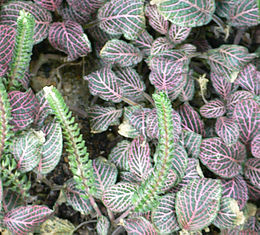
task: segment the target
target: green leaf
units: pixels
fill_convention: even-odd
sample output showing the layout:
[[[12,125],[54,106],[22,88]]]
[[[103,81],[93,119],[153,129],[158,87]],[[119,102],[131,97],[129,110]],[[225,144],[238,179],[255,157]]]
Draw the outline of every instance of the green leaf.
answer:
[[[103,216],[99,217],[98,216],[98,220],[97,223],[96,228],[98,235],[108,235],[110,224],[110,223],[107,217]]]
[[[152,224],[146,219],[142,217],[136,217],[138,218],[134,218],[126,219],[124,222],[124,227],[127,232],[128,235],[135,235],[139,234],[146,235],[158,235],[157,231],[156,230]]]
[[[192,180],[189,184],[185,186],[177,193],[176,198],[176,212],[178,221],[181,228],[185,230],[192,231],[199,231],[208,226],[215,218],[219,209],[222,189],[221,190],[221,185],[219,180],[208,179],[204,178],[205,179],[196,179]]]
[[[166,19],[170,21],[174,24],[181,26],[191,27],[195,27],[205,25],[209,23],[215,10],[215,1],[213,0],[184,0],[186,1],[178,0],[164,0],[166,1],[161,1],[158,5],[158,9],[159,11],[165,18]]]

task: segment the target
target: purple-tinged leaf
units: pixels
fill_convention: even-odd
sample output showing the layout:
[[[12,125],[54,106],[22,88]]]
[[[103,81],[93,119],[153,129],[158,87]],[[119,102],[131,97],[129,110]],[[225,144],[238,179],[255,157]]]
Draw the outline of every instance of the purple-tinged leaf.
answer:
[[[192,100],[194,95],[195,90],[195,86],[194,79],[190,74],[188,77],[187,75],[186,83],[184,87],[180,93],[178,97],[181,102],[186,102]]]
[[[70,61],[76,60],[77,58],[85,56],[90,52],[91,52],[91,46],[87,36],[84,32],[83,29],[80,24],[77,23],[70,20],[68,20],[64,22],[56,22],[51,25],[48,38],[52,46],[56,49],[66,53],[68,56],[67,60]]]
[[[184,128],[182,137],[185,148],[187,151],[188,155],[192,157],[193,158],[198,158],[199,156],[200,151],[200,147],[202,140],[202,135],[198,134],[195,132],[187,130],[186,131]]]
[[[221,231],[220,235],[259,235],[258,232],[257,232],[250,230],[242,230],[235,228],[233,229],[227,229],[221,230]]]
[[[104,46],[100,52],[100,55],[103,60],[107,63],[115,64],[120,66],[123,67],[133,66],[139,63],[142,59],[142,55],[139,49],[133,46],[133,45],[122,40],[114,39],[112,39],[107,42]]]
[[[172,233],[180,229],[179,225],[178,224],[175,212],[175,194],[167,194],[163,196],[162,196],[159,201],[159,205],[155,208],[153,209],[152,214],[152,221],[161,234],[165,234]]]
[[[157,7],[156,5],[151,5],[147,4],[145,8],[145,15],[148,19],[150,26],[155,30],[161,34],[166,35],[169,29],[169,22],[166,20],[165,20],[163,16],[158,12]]]
[[[117,82],[117,78],[116,74],[112,71],[110,67],[106,66],[95,72],[93,72],[87,76],[83,78],[88,81],[88,86],[91,94],[93,95],[97,95],[101,98],[105,100],[115,102],[113,103],[118,103],[122,101],[122,90],[118,83]]]
[[[251,152],[254,157],[259,158],[260,158],[260,133],[258,133],[253,139],[251,143]]]
[[[257,1],[253,0],[240,0],[236,1],[233,1],[236,3],[231,6],[228,16],[228,19],[231,25],[237,27],[244,27],[242,26],[249,27],[254,26],[258,24],[259,24],[259,5],[257,5]]]
[[[170,28],[168,32],[168,36],[171,42],[175,44],[178,44],[184,41],[188,36],[191,31],[192,28],[188,27],[179,26],[175,24],[171,24]]]
[[[0,76],[2,76],[7,72],[9,63],[10,63],[14,46],[15,40],[15,36],[16,32],[14,28],[7,25],[0,25],[0,52],[1,50],[0,57]]]
[[[156,230],[153,225],[149,221],[142,217],[138,217],[136,218],[132,218],[124,220],[124,227],[127,232],[128,235],[158,235],[157,231]]]
[[[117,179],[118,172],[116,167],[114,164],[107,162],[108,161],[104,158],[98,157],[100,158],[97,158],[92,161],[94,176],[95,179],[94,184],[96,190],[93,196],[98,199],[102,199],[103,193],[107,188],[115,184]]]
[[[199,159],[189,158],[188,159],[187,167],[185,173],[185,174],[180,183],[182,185],[188,184],[191,180],[195,179],[199,179],[204,178],[202,171],[200,167],[200,164]]]
[[[179,46],[179,49],[184,51],[186,55],[194,57],[193,53],[194,55],[197,51],[197,50],[196,46],[192,44],[186,43],[187,44],[183,44]]]
[[[22,172],[28,172],[30,171],[37,166],[40,161],[42,155],[41,148],[43,144],[45,141],[44,133],[41,131],[37,131],[31,130],[21,134],[15,138],[12,148],[12,153],[17,162],[17,168]]]
[[[129,157],[128,157],[131,145],[130,141],[124,140],[120,142],[111,150],[111,151],[108,157],[108,160],[113,163],[121,170],[129,170],[129,165],[128,161]]]
[[[254,98],[253,94],[247,91],[242,90],[238,90],[240,91],[237,91],[229,96],[227,100],[227,112],[229,116],[232,116],[233,110],[234,112],[235,107],[237,104],[238,103],[243,100],[252,99]]]
[[[112,35],[118,35],[119,33],[123,33],[124,37],[129,40],[134,40],[138,37],[141,32],[145,27],[145,19],[143,11],[144,11],[144,0],[114,0],[108,2],[104,5],[98,10],[98,18],[100,21],[99,25],[103,30]]]
[[[249,199],[254,201],[258,201],[260,198],[260,189],[255,187],[254,184],[253,186],[249,180],[246,180],[248,191]]]
[[[208,169],[212,171],[216,174],[224,178],[231,178],[237,175],[241,172],[242,168],[241,164],[243,163],[246,157],[246,151],[245,146],[238,141],[238,142],[233,145],[229,147],[223,143],[221,139],[217,137],[213,138],[210,138],[202,140],[201,146],[200,157],[199,155],[201,161]]]
[[[19,81],[22,85],[25,90],[28,90],[30,86],[30,84],[31,76],[29,72],[25,72],[24,77],[20,79],[19,80]]]
[[[121,181],[130,183],[139,184],[141,183],[140,178],[135,174],[131,172],[127,171],[121,171],[120,174],[120,179]]]
[[[90,125],[92,134],[93,133],[98,133],[103,132],[107,130],[109,126],[115,125],[119,125],[120,123],[119,119],[122,115],[122,109],[117,109],[113,107],[103,107],[98,105],[94,105],[94,106],[89,108],[88,111],[88,116],[90,120]]]
[[[235,109],[233,114],[233,118],[237,123],[240,129],[240,138],[242,142],[246,144],[250,143],[250,142],[259,131],[260,119],[260,107],[257,103],[257,102],[252,99],[246,99],[248,100],[243,100],[236,104]]]
[[[251,183],[255,187],[259,189],[260,189],[260,159],[256,158],[250,158],[252,159],[248,159],[245,165],[245,173],[244,171],[245,176]]]
[[[179,107],[178,111],[182,119],[182,127],[186,130],[195,132],[202,135],[203,136],[205,136],[205,133],[204,124],[199,115],[192,107],[192,106],[187,103],[185,103]]]
[[[61,4],[63,0],[34,0],[35,3],[46,9],[50,11],[55,11]]]
[[[114,71],[118,78],[117,81],[121,87],[123,91],[123,95],[124,97],[134,101],[141,101],[139,100],[143,98],[143,93],[145,90],[145,85],[141,77],[136,71],[135,69],[128,67],[124,68],[118,68],[118,69]]]
[[[129,164],[130,172],[134,174],[138,177],[140,181],[145,180],[152,167],[151,163],[150,150],[149,145],[145,140],[144,138],[140,136],[139,138],[135,138],[131,143],[128,156],[128,160]]]
[[[219,180],[208,179],[204,178],[205,179],[196,179],[192,180],[189,184],[183,187],[176,195],[175,207],[177,216],[178,222],[181,228],[190,231],[197,231],[201,230],[211,224],[215,218],[219,209],[221,196],[221,185]]]
[[[238,85],[243,89],[248,91],[255,95],[259,95],[260,93],[260,73],[253,64],[247,64],[243,69],[238,75],[237,78],[234,83]]]
[[[62,130],[60,125],[59,122],[52,122],[45,125],[42,129],[42,130],[45,135],[45,141],[42,147],[41,154],[41,158],[36,170],[38,172],[41,174],[46,174],[50,172],[55,169],[60,160],[62,153],[63,144],[62,143]]]
[[[174,44],[173,44],[165,37],[158,37],[158,38],[154,40],[152,44],[150,53],[151,55],[155,55],[165,51],[167,51],[173,48],[174,48]]]
[[[96,227],[97,233],[101,235],[105,235],[109,234],[110,223],[107,217],[103,216],[99,216],[97,220],[97,224]]]
[[[185,53],[180,51],[175,51],[171,50],[173,51],[165,51],[159,54],[155,55],[151,57],[149,62],[149,66],[151,70],[149,77],[150,82],[158,89],[161,90],[169,90],[176,87],[180,86],[185,78],[184,74],[187,73],[187,68],[189,61],[189,60]]]
[[[4,199],[3,194],[3,189],[2,180],[0,177],[0,211],[2,211],[2,207],[3,197]]]
[[[68,4],[75,10],[79,10],[85,15],[89,15],[93,13],[103,5],[108,0],[67,0]]]
[[[213,100],[212,100],[205,104],[200,108],[200,113],[203,117],[208,118],[216,118],[220,117],[224,115],[226,111],[225,105],[221,100],[217,99]]]
[[[167,90],[169,99],[172,101],[173,101],[178,98],[178,97],[184,88],[186,84],[187,80],[188,79],[186,74],[184,74],[183,78],[180,83],[179,83],[177,87],[174,87]]]
[[[22,195],[20,193],[12,191],[11,189],[5,189],[4,192],[4,200],[2,201],[3,205],[3,209],[6,213],[17,207],[22,205],[24,203],[22,197]]]
[[[91,19],[91,15],[84,14],[84,13],[80,11],[80,9],[75,10],[66,3],[68,2],[64,2],[63,0],[63,2],[59,8],[58,7],[58,12],[60,16],[61,14],[63,21],[65,21],[70,20],[78,23],[82,25],[83,25],[90,21]]]
[[[160,1],[158,5],[158,9],[159,11],[164,17],[166,19],[177,25],[181,26],[190,27],[195,27],[204,25],[208,24],[211,20],[214,12],[215,10],[215,1],[213,0],[202,0],[198,1],[190,0],[186,1],[174,0],[166,0],[164,1]]]
[[[20,234],[18,235],[27,234],[33,231],[34,228],[42,223],[52,214],[52,210],[45,206],[41,206],[35,205],[33,206],[23,206],[13,209],[6,214],[3,220],[6,227],[14,234]]]
[[[20,1],[13,1],[3,5],[0,13],[1,23],[1,24],[8,25],[12,26],[12,27],[16,28],[17,24],[17,19],[19,15],[20,10],[25,10],[25,11],[30,13],[34,17],[35,21],[34,36],[33,36],[35,44],[39,43],[47,37],[50,23],[51,23],[52,19],[50,12],[42,8],[38,5],[32,2]]]
[[[221,180],[223,192],[222,193],[222,198],[227,197],[235,199],[238,203],[240,210],[242,210],[245,206],[247,202],[248,198],[248,192],[247,185],[245,181],[241,175],[238,175],[231,179],[223,179]]]
[[[216,122],[215,125],[215,130],[217,134],[223,141],[226,145],[230,146],[234,144],[238,141],[239,135],[239,128],[235,121],[231,119],[226,117],[219,117]]]
[[[218,212],[217,216],[213,222],[214,225],[220,229],[228,229],[233,228],[244,223],[245,218],[243,214],[244,213],[240,211],[236,200],[232,198],[226,197],[224,198],[222,198],[220,202],[220,208]]]
[[[89,199],[86,199],[86,197],[88,197],[85,191],[81,190],[78,189],[76,185],[77,183],[73,180],[75,179],[71,179],[67,181],[67,185],[65,193],[67,201],[68,204],[72,206],[74,210],[78,211],[83,214],[86,215],[90,214],[95,211],[94,210],[93,207],[92,207]]]
[[[11,112],[12,118],[11,123],[13,126],[15,131],[23,129],[33,122],[35,117],[38,112],[39,108],[39,104],[37,99],[31,89],[30,89],[25,92],[15,91],[10,92],[8,95],[10,103],[12,109]]]
[[[133,41],[132,40],[132,44],[136,46],[138,48],[143,52],[144,56],[149,56],[150,54],[150,49],[153,41],[153,37],[145,30],[143,30],[141,34]]]
[[[114,185],[109,188],[104,192],[102,200],[105,206],[114,212],[122,212],[128,209],[132,204],[132,197],[134,193],[136,190],[136,185],[131,183],[121,182]]]
[[[148,114],[148,113],[152,110],[147,108],[144,108],[136,110],[135,111],[131,113],[129,120],[130,124],[137,130],[145,137],[146,135],[146,118]]]
[[[225,77],[214,72],[211,72],[210,74],[210,78],[213,86],[216,92],[226,101],[231,92],[232,88],[232,83],[228,82],[226,78]]]
[[[234,7],[235,1],[233,0],[220,0],[222,1],[217,1],[216,4],[216,11],[217,15],[220,15],[218,16],[223,17],[228,18],[228,17],[231,7]]]
[[[134,138],[138,137],[141,133],[133,127],[130,123],[128,119],[124,119],[123,123],[121,123],[118,127],[118,133],[123,136],[127,138]]]

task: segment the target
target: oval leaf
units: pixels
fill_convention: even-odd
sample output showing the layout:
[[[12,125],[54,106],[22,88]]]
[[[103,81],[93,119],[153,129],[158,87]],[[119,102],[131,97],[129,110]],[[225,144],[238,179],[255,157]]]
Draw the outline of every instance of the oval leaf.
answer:
[[[55,11],[61,4],[63,0],[35,0],[33,1],[42,7],[50,11]]]
[[[153,41],[153,37],[145,30],[143,30],[141,34],[133,41],[132,42],[133,44],[143,52],[144,56],[149,56],[150,54],[150,49]]]
[[[137,217],[139,218],[134,218],[128,219],[124,221],[124,227],[127,232],[127,234],[132,235],[158,235],[154,227],[149,221],[142,217]]]
[[[103,216],[99,216],[98,219],[96,227],[97,233],[101,235],[105,235],[109,234],[110,223],[107,217]]]
[[[87,36],[84,32],[83,29],[80,24],[77,23],[70,20],[68,20],[64,22],[56,22],[51,25],[48,38],[52,46],[57,49],[64,52],[68,55],[68,61],[72,61],[77,59],[77,58],[85,56],[90,52],[91,52],[91,46]]]
[[[158,37],[158,38],[154,40],[151,47],[151,52],[150,50],[151,55],[155,55],[160,53],[161,52],[167,51],[175,47],[174,46],[166,37]]]
[[[132,204],[132,197],[135,191],[136,191],[136,187],[135,185],[131,183],[122,182],[115,185],[114,185],[109,188],[104,192],[102,200],[105,206],[109,208],[111,211],[116,212],[122,212],[128,209]]]
[[[168,32],[168,36],[171,42],[175,43],[173,44],[178,44],[184,41],[188,36],[191,31],[192,28],[188,27],[179,26],[175,24],[171,24],[171,26]]]
[[[189,101],[193,99],[195,89],[195,85],[194,78],[191,76],[187,76],[186,83],[179,95],[178,97],[181,102],[185,102]]]
[[[258,134],[254,137],[254,138],[251,143],[251,152],[254,157],[259,158],[260,158],[260,133]]]
[[[221,188],[220,181],[211,179],[195,179],[191,181],[188,185],[183,187],[176,195],[176,212],[178,221],[181,228],[190,231],[199,231],[208,226],[215,218],[219,209],[220,202],[221,196]]]
[[[100,21],[99,27],[108,33],[113,35],[117,35],[123,33],[125,38],[129,40],[134,40],[138,37],[141,32],[145,27],[145,19],[143,11],[144,4],[144,0],[114,0],[108,2],[99,9],[98,14],[98,18]]]
[[[28,233],[33,231],[34,228],[42,223],[52,214],[52,210],[45,206],[40,206],[36,205],[34,206],[24,206],[13,209],[6,214],[4,218],[4,223],[10,231],[14,234],[28,234]]]
[[[260,189],[260,159],[254,158],[252,158],[248,160],[245,165],[245,176],[256,188]]]
[[[194,157],[192,158],[197,158],[199,157],[201,141],[202,141],[202,137],[201,135],[191,131],[185,130],[183,130],[183,140],[185,148],[187,151],[188,155]]]
[[[224,144],[220,138],[217,137],[213,138],[204,139],[201,144],[200,159],[205,166],[216,174],[224,178],[231,178],[239,174],[242,169],[241,164],[245,161],[246,153],[245,146],[239,142],[229,147]]]
[[[173,23],[180,26],[193,27],[195,27],[205,25],[209,23],[215,10],[215,1],[213,0],[201,0],[197,1],[191,0],[184,1],[176,0],[164,0],[166,1],[161,1],[158,6],[159,11],[165,18],[169,20]]]
[[[203,117],[208,118],[215,118],[220,117],[224,115],[226,111],[224,103],[220,100],[216,99],[217,100],[212,100],[207,103],[200,108],[200,113]]]
[[[97,158],[92,161],[94,176],[95,180],[94,181],[94,186],[96,190],[94,194],[93,192],[93,196],[97,198],[97,199],[101,199],[104,191],[110,186],[115,184],[117,179],[118,172],[117,169],[114,164],[107,162],[108,161],[104,158],[98,157],[100,158]]]

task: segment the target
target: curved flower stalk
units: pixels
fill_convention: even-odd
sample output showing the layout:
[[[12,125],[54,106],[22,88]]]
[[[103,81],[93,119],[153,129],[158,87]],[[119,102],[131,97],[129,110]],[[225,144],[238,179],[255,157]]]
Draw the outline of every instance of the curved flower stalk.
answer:
[[[135,208],[134,210],[140,212],[145,212],[150,210],[158,204],[159,196],[165,184],[169,171],[171,167],[171,163],[174,156],[175,144],[173,132],[173,122],[172,113],[173,111],[170,100],[164,92],[160,92],[159,94],[154,94],[153,98],[155,102],[158,118],[160,135],[159,142],[157,149],[157,158],[152,175],[145,180],[133,196],[132,201]]]

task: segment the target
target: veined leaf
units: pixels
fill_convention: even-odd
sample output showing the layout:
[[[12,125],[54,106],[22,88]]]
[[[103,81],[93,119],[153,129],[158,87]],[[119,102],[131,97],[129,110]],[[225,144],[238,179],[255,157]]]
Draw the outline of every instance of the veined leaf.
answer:
[[[245,176],[256,188],[260,189],[260,159],[256,158],[250,158],[252,159],[248,159],[245,165]]]
[[[224,144],[220,138],[216,137],[212,138],[204,139],[201,144],[200,159],[205,166],[216,174],[224,178],[231,178],[239,174],[242,169],[241,165],[244,161],[246,156],[246,151],[245,146],[238,141],[238,142],[233,145],[229,147]]]
[[[230,95],[227,100],[227,112],[229,116],[232,116],[233,110],[234,112],[235,107],[239,102],[243,100],[252,99],[254,98],[253,94],[247,91],[241,90],[239,90]]]
[[[108,161],[109,160],[113,163],[121,170],[129,170],[129,163],[128,163],[130,147],[131,147],[131,143],[129,141],[125,140],[119,142],[111,151],[108,157]]]
[[[121,171],[120,174],[120,180],[124,182],[132,183],[136,184],[140,184],[141,182],[140,178],[135,174],[129,171]]]
[[[193,27],[195,27],[205,25],[209,23],[215,10],[215,1],[213,0],[201,0],[197,1],[193,0],[182,1],[178,0],[164,0],[166,1],[161,1],[158,5],[158,9],[161,14],[167,19],[171,21],[173,23],[180,26]]]
[[[2,76],[6,73],[10,62],[12,57],[12,53],[14,48],[15,42],[15,36],[16,32],[14,28],[7,25],[0,25],[0,51],[1,49],[0,58],[0,76]]]
[[[34,0],[35,3],[46,9],[50,11],[54,11],[61,5],[62,1],[63,0]]]
[[[42,223],[51,215],[52,211],[48,207],[35,205],[36,206],[24,206],[13,209],[6,214],[4,218],[4,223],[6,227],[14,234],[27,234],[33,230],[34,228]]]
[[[14,131],[23,129],[33,122],[34,119],[36,114],[37,114],[39,109],[39,105],[38,101],[33,92],[31,89],[30,89],[25,92],[15,91],[11,91],[8,95],[10,103],[12,109],[11,112],[12,117],[11,124],[15,127],[12,129],[16,130]]]
[[[178,44],[184,41],[188,36],[191,31],[192,28],[188,27],[179,26],[175,24],[171,24],[171,25],[168,32],[168,36],[171,42],[175,44]]]
[[[205,133],[204,124],[199,115],[192,107],[192,106],[187,103],[185,103],[179,107],[178,111],[182,119],[182,126],[185,130],[192,131],[193,131],[204,136],[205,136]]]
[[[101,58],[107,63],[109,63],[116,64],[122,67],[133,66],[139,63],[142,59],[142,55],[139,49],[128,43],[122,40],[114,39],[112,39],[107,42],[102,49],[100,53]]]
[[[229,146],[234,144],[238,141],[239,135],[239,128],[237,124],[233,120],[226,117],[219,117],[216,122],[215,125],[215,129],[218,136],[222,139],[225,144]]]
[[[101,98],[105,100],[110,101],[117,103],[122,101],[122,90],[117,82],[117,78],[116,74],[112,71],[110,67],[106,66],[95,72],[93,72],[87,76],[83,78],[88,81],[88,86],[90,91],[92,95],[97,95]]]
[[[83,29],[80,24],[77,23],[70,20],[68,20],[64,22],[56,22],[51,25],[48,38],[52,46],[58,50],[65,52],[68,56],[68,61],[72,61],[77,59],[77,58],[85,56],[90,52],[91,52],[91,45],[86,34],[85,35]]]
[[[2,207],[3,197],[4,199],[3,194],[3,189],[2,180],[0,177],[0,211],[2,211]]]
[[[251,143],[251,152],[254,157],[259,158],[260,158],[260,133],[258,133],[253,139]]]
[[[152,214],[152,221],[161,234],[170,234],[180,229],[179,225],[178,224],[175,212],[175,194],[167,194],[163,196],[162,196],[159,201],[159,205],[155,208],[153,209]]]
[[[153,41],[153,37],[145,30],[143,30],[141,34],[133,41],[132,40],[132,44],[136,46],[138,48],[143,52],[144,56],[149,56],[150,54],[150,49]]]
[[[109,231],[110,223],[107,217],[103,216],[99,216],[98,219],[96,227],[97,233],[101,235],[106,235],[110,233],[108,233]]]
[[[187,77],[185,73],[182,80],[180,83],[179,83],[177,87],[173,87],[168,90],[167,89],[168,95],[171,101],[175,101],[173,100],[177,99],[181,92],[184,88],[187,81]]]
[[[181,228],[190,231],[199,231],[208,226],[215,218],[219,209],[220,202],[221,196],[221,185],[219,180],[208,179],[204,178],[205,179],[195,179],[191,181],[188,185],[183,187],[176,195],[176,203],[175,207],[178,221]]]
[[[246,65],[240,73],[239,73],[237,78],[234,83],[238,85],[243,89],[248,91],[256,95],[259,95],[260,93],[260,73],[253,64],[249,63],[251,64]]]
[[[181,102],[186,102],[192,100],[194,95],[195,88],[195,84],[194,79],[191,75],[192,74],[189,74],[186,79],[186,83],[182,90],[181,91],[178,97]]]
[[[145,14],[148,19],[150,26],[155,30],[161,34],[166,35],[169,29],[169,22],[166,20],[165,20],[163,16],[159,13],[156,5],[151,5],[147,4],[145,8]]]
[[[221,100],[217,99],[216,100],[212,100],[205,104],[200,108],[200,113],[203,117],[208,118],[216,118],[220,117],[224,115],[226,111],[225,105]]]
[[[124,220],[124,227],[127,232],[127,234],[132,235],[158,235],[155,228],[154,227],[149,221],[142,217],[138,217],[136,218],[132,218]]]
[[[145,180],[152,167],[151,163],[150,150],[149,145],[142,136],[134,139],[131,143],[129,151],[128,158],[130,172],[134,174],[138,177],[140,181]]]
[[[63,144],[62,143],[62,130],[60,124],[57,122],[52,122],[45,125],[42,129],[42,130],[45,135],[45,141],[42,147],[41,154],[41,158],[36,170],[41,174],[46,174],[50,172],[56,167],[60,160],[62,153]]]
[[[123,33],[125,38],[129,40],[135,40],[141,32],[145,27],[145,19],[143,11],[144,5],[144,0],[114,0],[108,2],[98,10],[98,18],[100,22],[99,26],[105,31],[110,34],[114,35],[118,35],[119,33]]]
[[[245,206],[247,202],[248,198],[248,190],[247,185],[245,181],[241,175],[238,175],[231,179],[223,179],[221,180],[223,192],[222,193],[222,198],[227,197],[235,199],[238,203],[240,210],[242,210]]]
[[[243,212],[240,211],[236,200],[232,198],[226,197],[224,198],[222,198],[220,202],[220,208],[218,212],[217,216],[213,222],[213,224],[222,230],[223,229],[228,229],[233,228],[244,223],[245,219]]]
[[[41,157],[41,148],[43,144],[45,141],[44,133],[41,131],[35,132],[37,131],[31,130],[26,132],[25,132],[18,136],[16,138],[14,142],[11,150],[13,155],[17,162],[17,168],[22,172],[28,172],[35,168],[40,161]]]
[[[67,201],[67,203],[73,207],[73,209],[74,209],[85,215],[87,215],[93,212],[95,212],[94,211],[93,207],[92,207],[89,199],[86,199],[86,192],[82,190],[79,190],[76,186],[77,182],[73,179],[71,179],[67,181],[67,185],[65,193]]]
[[[246,180],[246,182],[248,190],[249,199],[251,200],[258,201],[260,198],[260,189],[256,187],[252,184],[251,183],[249,180]]]
[[[167,51],[173,48],[174,48],[174,44],[173,44],[165,37],[159,37],[155,39],[152,44],[150,53],[151,55],[155,55],[165,51]]]
[[[0,14],[1,20],[1,24],[8,25],[12,26],[12,27],[16,28],[17,23],[17,19],[19,16],[19,12],[22,10],[28,12],[34,17],[35,21],[34,36],[33,35],[34,43],[36,44],[40,42],[46,38],[48,34],[49,26],[52,20],[52,17],[50,13],[46,10],[42,8],[38,5],[36,3],[24,1],[13,1],[8,3],[3,6],[2,7]]]
[[[237,123],[240,129],[240,139],[241,139],[243,143],[247,144],[252,140],[259,130],[260,118],[260,107],[258,103],[252,99],[246,99],[248,100],[243,100],[238,103],[235,107],[234,113],[233,114],[233,118]]]
[[[119,84],[122,88],[123,92],[123,96],[132,100],[138,101],[138,100],[142,99],[143,95],[143,93],[145,90],[145,85],[141,77],[136,71],[135,69],[128,67],[124,68],[118,68],[115,70],[115,74],[116,74],[118,78],[117,80]]]
[[[17,207],[22,205],[23,203],[22,195],[20,193],[12,191],[11,189],[5,189],[4,192],[4,200],[2,201],[3,205],[3,209],[6,213]]]
[[[104,192],[102,200],[105,206],[114,212],[122,212],[129,208],[132,204],[132,197],[134,193],[136,190],[136,185],[131,183],[121,182],[110,187]]]
[[[116,183],[118,172],[116,167],[114,164],[107,162],[108,161],[104,158],[98,157],[100,158],[97,158],[92,161],[94,176],[95,180],[94,183],[96,190],[94,194],[93,192],[93,196],[98,199],[101,199],[103,195],[103,193],[107,188]]]
[[[183,140],[185,148],[187,151],[188,155],[194,157],[192,158],[197,158],[199,157],[201,141],[202,141],[202,135],[199,134],[195,132],[183,129]]]
[[[79,10],[83,12],[84,15],[89,15],[93,13],[103,5],[108,0],[67,0],[68,4],[75,10]]]
[[[113,107],[103,107],[98,105],[94,105],[94,106],[89,108],[88,111],[88,116],[90,120],[91,132],[94,133],[99,133],[107,130],[109,126],[114,125],[118,125],[120,124],[119,119],[122,115],[122,109],[117,109]]]

